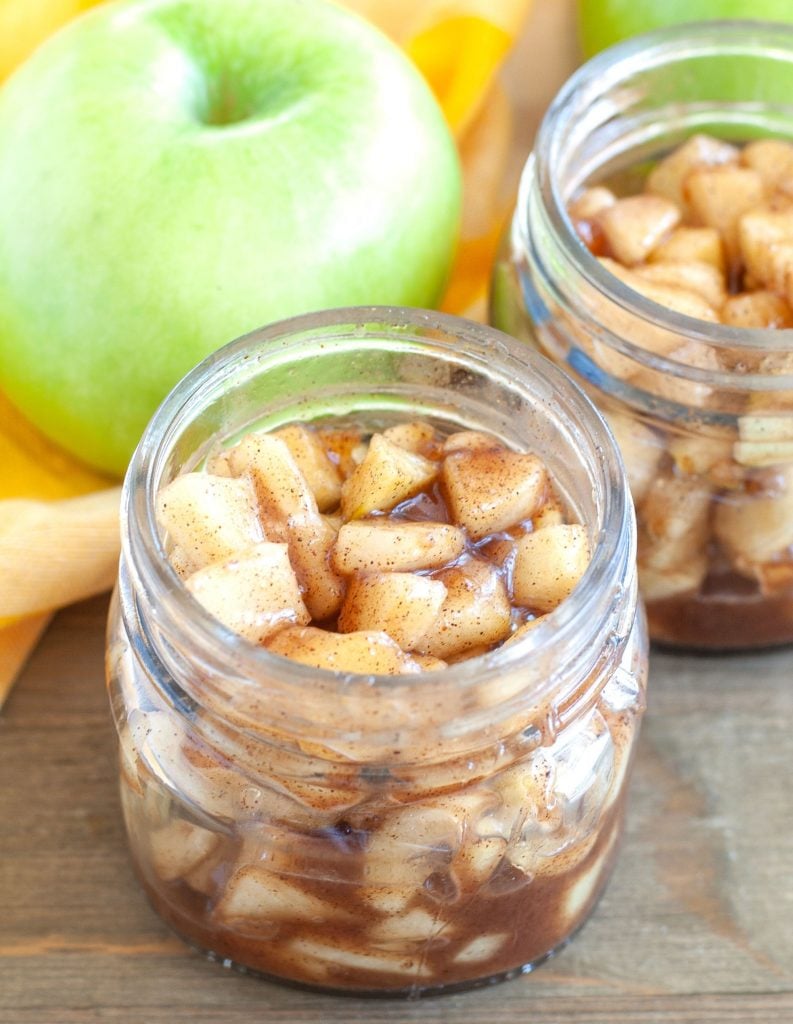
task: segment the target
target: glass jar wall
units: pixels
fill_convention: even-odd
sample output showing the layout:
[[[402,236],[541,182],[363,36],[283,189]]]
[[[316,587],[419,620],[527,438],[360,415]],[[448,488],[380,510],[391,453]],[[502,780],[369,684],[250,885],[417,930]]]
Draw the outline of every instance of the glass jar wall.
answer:
[[[627,287],[603,266],[577,237],[566,207],[586,184],[617,181],[639,183],[653,163],[697,132],[737,143],[768,136],[793,138],[793,28],[759,23],[710,23],[677,27],[629,41],[588,63],[568,82],[550,108],[524,173],[511,230],[494,275],[490,318],[499,328],[527,341],[559,363],[581,383],[605,415],[620,442],[638,513],[640,586],[647,605],[651,638],[670,644],[707,650],[749,647],[793,642],[793,331],[729,327],[674,312]]]
[[[212,956],[268,976],[334,991],[417,995],[526,971],[561,946],[589,915],[611,872],[620,835],[630,763],[644,702],[646,635],[636,596],[634,515],[614,442],[586,398],[552,365],[495,331],[436,314],[374,308],[313,315],[260,331],[226,348],[187,377],[160,408],[133,460],[125,487],[121,573],[109,628],[108,672],[111,701],[120,739],[122,803],[136,870],[155,908],[183,937]],[[169,566],[154,517],[156,495],[170,480],[246,430],[300,422],[353,421],[367,429],[418,416],[446,429],[487,429],[514,448],[535,450],[545,461],[560,491],[591,536],[593,559],[576,591],[522,640],[439,672],[387,677],[346,676],[288,661],[231,634],[197,604]]]

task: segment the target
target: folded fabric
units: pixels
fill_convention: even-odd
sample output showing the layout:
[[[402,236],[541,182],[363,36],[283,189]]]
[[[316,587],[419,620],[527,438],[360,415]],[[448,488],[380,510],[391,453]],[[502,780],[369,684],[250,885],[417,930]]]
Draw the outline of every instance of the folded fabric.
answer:
[[[445,113],[448,123],[458,138],[462,137],[484,104],[495,73],[514,42],[533,0],[339,0],[345,5],[368,17],[405,49],[426,77]]]
[[[38,535],[36,556],[50,561],[54,575],[64,578],[57,588],[40,579],[33,585],[27,574],[30,554],[30,542],[18,549],[9,528],[5,549],[0,539],[0,704],[49,620],[47,612],[63,603],[64,585],[73,585],[75,565],[66,561],[70,553],[60,528],[63,524],[61,508],[69,499],[107,488],[110,480],[82,465],[49,441],[15,410],[0,392],[0,521],[5,520],[13,530],[25,531],[28,524],[33,528],[34,520],[51,519],[52,528]],[[87,520],[81,530],[83,538],[79,551],[90,541],[91,522]],[[37,499],[38,516],[26,505],[21,508],[16,499]],[[117,515],[114,511],[114,564],[117,560],[118,540]],[[31,596],[31,586],[38,588],[33,604],[23,605]],[[33,617],[20,621],[14,616],[37,611]],[[89,568],[87,578],[99,582],[95,569]],[[89,562],[100,555],[94,550],[86,556]]]
[[[87,9],[97,4],[100,0],[0,0],[0,83],[43,41],[63,25]]]

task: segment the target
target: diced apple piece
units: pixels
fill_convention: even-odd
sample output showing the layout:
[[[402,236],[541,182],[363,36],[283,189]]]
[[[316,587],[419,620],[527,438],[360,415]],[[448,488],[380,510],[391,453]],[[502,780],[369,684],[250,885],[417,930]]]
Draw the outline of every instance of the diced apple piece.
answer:
[[[679,313],[711,322],[718,322],[718,317],[714,309],[695,291],[654,282],[612,260],[604,258],[600,261],[602,265],[631,288],[660,305]],[[635,343],[661,355],[667,355],[676,347],[680,346],[680,336],[667,331],[645,329],[638,338],[632,330],[631,336]],[[638,320],[633,322],[638,328]]]
[[[719,322],[719,317],[711,305],[694,290],[658,284],[639,278],[640,283],[637,287],[646,297],[674,311],[691,317],[709,322]],[[661,349],[658,354],[664,354]],[[668,350],[669,344],[664,346]]]
[[[278,778],[278,785],[288,791],[293,800],[283,813],[283,820],[296,823],[296,807],[309,811],[309,820],[313,819],[316,824],[320,816],[338,817],[360,802],[361,798],[361,788],[350,778],[344,779],[344,784],[332,785],[329,777],[313,781],[298,774],[287,771]],[[271,814],[275,806],[272,795],[268,793],[263,801]]]
[[[767,286],[772,285],[773,271],[770,260],[770,250],[773,245],[793,241],[793,209],[776,211],[761,208],[744,213],[740,218],[738,228],[741,256],[747,271],[753,278]]]
[[[664,451],[659,436],[649,427],[637,419],[610,410],[605,416],[618,444],[623,460],[634,503],[638,505],[642,501],[657,473],[658,467]]]
[[[193,559],[188,551],[178,545],[174,545],[168,552],[168,561],[178,576],[185,578],[201,566],[196,565]]]
[[[788,305],[793,301],[793,240],[785,242],[779,242],[770,246],[768,254],[770,279],[769,283],[772,288],[785,298]]]
[[[793,328],[793,313],[785,301],[774,292],[762,290],[741,293],[728,297],[721,309],[721,319],[724,324],[732,327],[755,328]]]
[[[768,200],[769,207],[776,210],[782,210],[789,209],[793,200],[793,168],[787,167],[776,183],[776,190]]]
[[[341,475],[338,468],[331,460],[317,433],[300,424],[295,424],[284,427],[275,432],[274,436],[280,438],[287,446],[310,488],[321,512],[331,510],[338,506],[341,495]]]
[[[440,671],[448,667],[447,662],[431,655],[412,652],[412,657],[419,665],[422,672]]]
[[[648,367],[644,367],[633,375],[632,382],[635,386],[651,394],[682,405],[692,407],[700,407],[706,404],[713,391],[710,385],[700,380],[691,379],[688,371],[691,367],[717,373],[722,369],[718,354],[714,349],[697,341],[685,341],[666,354],[671,361],[678,364],[683,369],[674,373],[669,370],[661,371]]]
[[[338,620],[339,631],[346,633],[364,630],[385,631],[403,650],[410,651],[428,631],[437,617],[446,596],[446,589],[441,581],[406,573],[376,573],[352,578]]]
[[[485,556],[491,563],[501,568],[509,564],[514,557],[516,539],[512,536],[498,535],[477,548],[481,554]],[[536,520],[536,516],[532,521],[533,524]]]
[[[677,225],[680,219],[680,210],[672,201],[656,195],[637,195],[621,199],[601,211],[597,220],[612,254],[624,265],[631,266],[643,262],[649,254]]]
[[[432,425],[421,421],[409,421],[409,422],[397,424],[384,430],[382,435],[392,443],[406,450],[423,456],[427,458],[435,458],[440,454],[441,446],[441,439]]]
[[[553,526],[525,535],[518,540],[513,577],[513,588],[516,601],[521,605],[543,612],[548,612],[554,609],[570,594],[585,572],[591,557],[589,542],[585,528],[579,524]]]
[[[273,435],[254,433],[243,439],[230,453],[231,467],[236,474],[250,474],[268,531],[279,540],[288,542],[290,556],[311,617],[321,620],[334,615],[339,609],[343,594],[343,585],[330,566],[329,555],[336,538],[335,532],[319,513],[316,501],[307,481],[285,441]]]
[[[499,836],[488,836],[465,845],[456,861],[456,869],[466,880],[467,885],[481,886],[490,878],[504,857],[508,845],[506,839]]]
[[[248,475],[252,480],[263,518],[268,525],[272,522],[283,527],[290,516],[300,513],[311,512],[318,514],[317,503],[306,480],[288,446],[281,438],[262,432],[247,434],[229,453],[229,463],[236,476]]]
[[[694,170],[685,181],[685,191],[693,216],[700,224],[717,229],[721,234],[728,258],[733,262],[737,261],[741,253],[739,242],[739,220],[745,213],[762,204],[764,196],[763,180],[758,173],[746,168],[731,166]]]
[[[648,281],[665,286],[678,288],[698,294],[714,309],[719,309],[727,297],[724,276],[712,264],[698,261],[680,262],[659,262],[635,269],[635,273]]]
[[[793,462],[793,440],[777,442],[736,442],[734,446],[734,458],[739,465],[750,468],[763,468],[776,466],[784,463]]]
[[[593,905],[598,888],[602,886],[608,866],[608,853],[602,853],[582,873],[578,874],[565,891],[563,899],[563,919],[567,922],[566,928],[574,929],[583,919],[588,907]]]
[[[639,563],[647,568],[660,571],[673,570],[695,563],[704,550],[708,536],[711,499],[711,489],[708,482],[698,477],[688,478],[670,475],[656,478],[640,508],[639,518],[642,528],[639,545]]]
[[[748,442],[767,442],[771,443],[793,441],[793,418],[789,416],[785,417],[748,415],[740,416],[738,423],[740,440]]]
[[[217,886],[218,862],[221,858],[216,855],[208,857],[198,863],[182,877],[185,884],[194,891],[214,899],[217,892]]]
[[[380,825],[370,836],[369,849],[376,876],[378,870],[388,875],[403,884],[420,883],[426,878],[428,861],[439,860],[446,863],[457,854],[464,843],[473,839],[472,826],[486,811],[492,809],[497,802],[492,792],[480,787],[459,789],[440,795],[429,801],[412,802],[400,809],[394,809],[384,816]]]
[[[477,936],[464,945],[454,956],[455,963],[469,964],[482,962],[490,959],[510,940],[510,936],[507,932],[499,934],[485,934]]]
[[[395,675],[421,672],[421,667],[394,642],[384,631],[360,631],[343,634],[335,633],[313,627],[295,627],[280,631],[267,645],[269,650],[303,664],[338,672],[368,675]]]
[[[487,451],[458,451],[450,453],[443,462],[442,480],[453,521],[465,527],[472,538],[478,540],[492,533],[507,529],[534,515],[544,502],[548,485],[547,474],[543,463],[536,456],[504,449]]]
[[[323,514],[322,517],[323,521],[333,530],[334,534],[338,534],[339,531],[344,522],[343,517],[339,514]]]
[[[522,623],[508,638],[502,646],[510,646],[522,640],[525,636],[534,631],[545,619],[545,615],[540,615],[535,618]]]
[[[484,644],[480,644],[465,649],[457,653],[448,655],[448,664],[453,665],[460,664],[469,660],[482,657],[491,651],[490,645]]]
[[[438,567],[458,558],[465,548],[465,534],[458,527],[443,523],[429,522],[400,522],[378,519],[349,522],[340,528],[332,556],[332,564],[342,575],[357,572],[407,572]]]
[[[599,291],[593,297],[592,315],[613,333],[625,337],[630,337],[634,345],[653,351],[664,351],[680,341],[678,335],[640,317]],[[630,355],[618,351],[604,340],[598,340],[597,335],[585,330],[579,325],[571,323],[579,345],[590,354],[599,367],[607,374],[621,380],[629,380],[641,364]],[[635,275],[616,261],[604,258],[599,261],[604,269],[615,276],[630,288]],[[649,283],[637,278],[641,286],[650,287]]]
[[[436,915],[420,907],[416,907],[399,914],[390,915],[386,918],[370,926],[369,935],[375,946],[380,948],[392,945],[399,948],[404,948],[405,944],[424,944],[444,926],[437,919]]]
[[[357,894],[366,905],[374,910],[377,914],[385,917],[402,913],[413,900],[415,896],[415,891],[413,887],[401,887],[382,885],[370,886],[366,885],[357,889]]]
[[[641,522],[653,539],[671,539],[689,535],[693,524],[707,518],[711,493],[707,484],[698,480],[693,480],[667,472],[654,480],[647,497],[641,506]],[[699,534],[701,530],[698,526],[695,532]],[[702,546],[697,542],[696,547]]]
[[[232,471],[229,462],[229,449],[218,448],[206,459],[205,469],[209,474],[224,477],[232,477],[235,475]]]
[[[501,801],[498,818],[508,837],[515,834],[515,827],[527,820],[535,820],[544,826],[543,830],[552,834],[561,831],[563,812],[556,794],[556,786],[560,765],[554,755],[548,753],[548,748],[542,747],[528,758],[513,764],[493,777],[492,784]],[[529,871],[532,867],[531,860],[536,854],[536,850],[519,850],[525,843],[510,843],[508,854],[511,861],[520,867],[521,861]],[[535,834],[536,840],[541,837]]]
[[[793,585],[793,559],[788,561],[772,562],[757,566],[755,572],[763,594],[770,597],[779,594],[785,595],[789,594]]]
[[[175,819],[163,827],[155,829],[150,833],[149,842],[153,867],[156,874],[164,881],[172,881],[189,873],[208,857],[221,841],[219,835],[206,829],[181,819]]]
[[[289,546],[289,555],[302,591],[305,604],[313,619],[321,621],[334,616],[340,608],[344,592],[344,584],[331,565],[331,554],[337,539],[337,532],[322,516],[309,512],[290,517],[286,529]]]
[[[156,511],[158,525],[168,533],[169,542],[179,550],[178,564],[183,575],[230,556],[233,552],[264,540],[264,535],[257,514],[256,499],[249,480],[218,477],[205,472],[194,472],[178,476],[158,493]]]
[[[368,445],[360,431],[351,429],[329,428],[321,428],[317,432],[319,438],[332,462],[337,466],[343,479],[350,476],[365,457]]]
[[[568,209],[570,216],[573,220],[592,220],[600,213],[615,204],[617,200],[613,192],[608,188],[601,186],[595,186],[583,190],[569,205]]]
[[[654,194],[666,197],[683,210],[686,206],[686,199],[683,186],[686,179],[695,168],[737,163],[739,156],[738,148],[702,133],[693,136],[658,163],[649,175],[646,184],[646,190]]]
[[[401,448],[380,434],[374,434],[371,439],[367,453],[363,461],[343,485],[341,505],[342,513],[346,519],[358,519],[374,511],[388,511],[430,485],[437,475],[438,465],[422,456]]]
[[[775,376],[788,376],[793,375],[793,350],[784,351],[784,349],[772,350],[765,351],[760,361],[760,373]],[[750,395],[750,404],[753,409],[760,409],[777,408],[779,404],[779,395],[765,396],[761,394]],[[793,397],[789,391],[785,391],[781,394]]]
[[[736,461],[742,465],[757,468],[774,466],[793,462],[793,417],[760,416],[746,415],[738,418],[739,439],[734,446],[734,456]]]
[[[135,711],[130,720],[130,732],[136,753],[138,769],[144,779],[156,778],[158,784],[146,786],[146,799],[152,798],[152,806],[145,811],[149,825],[158,819],[166,826],[170,815],[169,801],[162,794],[172,789],[180,794],[183,804],[200,807],[205,816],[226,823],[233,818],[238,809],[236,802],[244,779],[239,773],[220,764],[211,753],[196,747],[194,740],[172,712],[161,710],[145,712]]]
[[[238,869],[230,878],[214,911],[215,917],[228,927],[244,922],[251,923],[257,921],[264,923],[287,920],[324,920],[332,913],[331,908],[321,900],[271,871],[252,865],[247,865]]]
[[[238,552],[226,560],[214,563],[194,573],[186,582],[187,588],[205,608],[227,627],[255,643],[262,643],[275,632],[289,624],[306,623],[311,619],[302,599],[296,576],[290,562],[286,545],[264,542]]]
[[[780,471],[781,492],[768,496],[758,496],[750,494],[739,494],[723,497],[716,507],[714,526],[715,534],[740,567],[745,569],[771,561],[793,543],[793,466],[789,465]]]
[[[755,171],[760,175],[766,188],[770,192],[774,190],[781,178],[793,169],[793,145],[783,140],[769,138],[752,141],[744,146],[740,155],[741,163]]]
[[[725,270],[725,259],[720,233],[714,228],[679,226],[648,255],[649,263],[678,263],[699,262],[709,264],[723,275]]]
[[[728,467],[732,457],[732,444],[728,439],[703,437],[691,435],[679,435],[671,438],[668,445],[668,450],[679,472],[684,476],[709,476],[713,473],[720,482],[719,487],[729,474]]]
[[[460,431],[449,435],[444,442],[442,452],[447,455],[454,451],[467,450],[473,451],[478,450],[487,451],[500,450],[506,447],[492,435],[477,431]]]
[[[432,629],[416,646],[419,651],[442,658],[450,658],[471,648],[497,643],[508,636],[511,628],[511,609],[506,587],[498,571],[486,562],[473,559],[463,565],[441,570],[436,576],[446,587],[447,595]]]
[[[292,940],[289,949],[301,959],[314,967],[317,962],[333,967],[347,978],[355,971],[372,972],[376,975],[389,974],[399,977],[414,979],[431,976],[432,972],[431,965],[425,961],[418,950],[412,954],[352,950],[333,943],[323,943],[313,938],[297,938]]]
[[[562,525],[565,521],[565,514],[564,509],[561,503],[555,496],[551,496],[532,517],[532,527],[535,532],[548,526],[557,525]]]

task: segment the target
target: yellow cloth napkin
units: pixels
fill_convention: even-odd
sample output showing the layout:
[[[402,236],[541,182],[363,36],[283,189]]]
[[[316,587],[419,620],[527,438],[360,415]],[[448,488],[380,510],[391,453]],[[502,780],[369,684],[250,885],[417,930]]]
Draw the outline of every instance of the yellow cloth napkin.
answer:
[[[0,705],[54,609],[111,586],[118,555],[118,488],[57,448],[23,419],[0,393]],[[509,146],[511,124],[509,106],[494,77],[514,41],[533,0],[337,0],[373,21],[403,47],[427,78],[458,141],[464,172],[464,207],[462,237],[443,309],[483,319],[489,272],[508,210],[501,190]],[[0,82],[50,33],[101,0],[0,0]]]
[[[63,25],[90,7],[95,5],[100,0],[0,0],[0,83],[43,41]]]

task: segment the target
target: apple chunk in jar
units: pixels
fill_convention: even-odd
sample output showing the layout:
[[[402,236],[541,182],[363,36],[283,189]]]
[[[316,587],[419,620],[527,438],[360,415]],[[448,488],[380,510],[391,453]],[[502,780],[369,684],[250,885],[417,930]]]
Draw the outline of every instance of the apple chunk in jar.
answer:
[[[110,631],[109,680],[120,737],[122,801],[135,865],[155,908],[184,938],[212,955],[269,976],[331,990],[416,995],[527,971],[564,943],[594,908],[616,857],[631,757],[644,700],[646,637],[636,598],[634,516],[614,442],[583,395],[551,365],[494,331],[438,314],[375,308],[303,317],[241,339],[183,381],[152,423],[127,477],[124,553]]]

